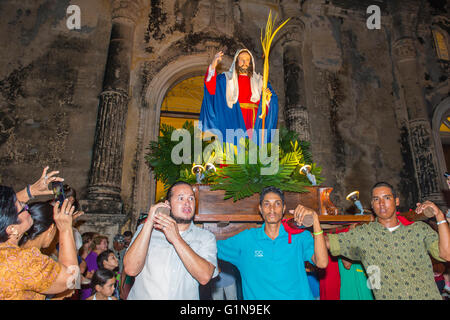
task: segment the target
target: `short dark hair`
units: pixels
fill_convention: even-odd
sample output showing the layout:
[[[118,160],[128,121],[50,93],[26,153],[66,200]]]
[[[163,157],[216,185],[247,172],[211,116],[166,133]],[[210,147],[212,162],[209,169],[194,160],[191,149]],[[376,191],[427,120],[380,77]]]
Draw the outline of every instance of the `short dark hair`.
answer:
[[[125,231],[123,234],[124,237],[132,237],[133,235],[133,233],[132,232],[128,230],[129,231]]]
[[[107,283],[106,282],[112,278],[115,278],[115,275],[113,271],[105,269],[99,269],[97,270],[96,270],[91,280],[91,287],[94,292],[96,292],[96,288],[95,290],[96,285],[103,286]]]
[[[83,244],[84,244],[92,240],[93,240],[93,238],[98,234],[95,232],[84,232],[82,235],[82,240]]]
[[[111,249],[107,249],[99,255],[98,254],[97,260],[97,264],[100,269],[104,269],[104,267],[103,262],[108,260],[109,256],[112,252],[113,255],[114,253]]]
[[[9,236],[6,231],[7,227],[11,225],[19,223],[18,214],[17,208],[15,203],[17,199],[14,191],[11,187],[5,186],[0,186],[0,243],[4,242],[8,240]]]
[[[268,186],[263,188],[260,194],[260,205],[262,206],[265,195],[269,193],[274,193],[279,195],[281,199],[282,203],[282,206],[284,206],[285,202],[284,194],[282,190],[276,187],[272,186]]]
[[[84,244],[85,244],[93,240],[94,236],[98,234],[95,232],[85,232],[81,235],[82,239],[83,246],[78,250],[78,255],[81,256],[83,255],[85,250],[84,248]]]
[[[116,234],[113,239],[113,242],[124,243],[124,235],[120,234]]]
[[[393,195],[394,199],[397,198],[397,195],[395,190],[393,186],[390,184],[386,182],[382,181],[375,183],[371,190],[371,196],[372,196],[374,189],[380,187],[386,187],[390,188]]]
[[[105,235],[96,234],[93,238],[90,246],[90,250],[95,250],[97,245],[101,244],[102,241],[105,240],[108,242],[108,237],[104,236]]]
[[[192,188],[191,184],[188,183],[184,181],[177,181],[172,186],[171,185],[167,191],[166,198],[166,200],[170,202],[171,196],[172,198],[173,188],[179,185],[187,185],[191,187]]]
[[[70,186],[66,184],[64,184],[63,187],[65,197],[68,198],[72,196],[74,198],[74,202],[73,204],[75,211],[78,211],[80,206],[78,201],[77,198],[76,190]]]
[[[29,205],[29,209],[28,211],[33,221],[33,225],[31,227],[24,235],[19,242],[20,247],[27,242],[36,238],[41,234],[49,229],[55,222],[53,218],[53,206],[48,202],[37,202]]]

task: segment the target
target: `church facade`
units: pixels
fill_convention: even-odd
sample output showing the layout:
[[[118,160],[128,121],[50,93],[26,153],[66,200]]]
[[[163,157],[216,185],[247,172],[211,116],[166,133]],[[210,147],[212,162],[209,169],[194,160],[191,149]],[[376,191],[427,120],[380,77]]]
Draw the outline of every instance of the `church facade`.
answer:
[[[277,23],[291,18],[274,40],[270,55],[270,81],[279,98],[279,124],[297,132],[305,140],[310,142],[314,162],[321,166],[326,185],[334,188],[331,198],[334,204],[344,212],[350,205],[344,198],[351,191],[359,189],[363,205],[370,208],[370,188],[376,181],[388,181],[398,189],[403,211],[413,207],[418,200],[430,199],[444,206],[442,191],[447,187],[443,176],[450,158],[450,129],[446,125],[450,111],[449,84],[449,8],[445,1],[268,0],[264,1],[248,0],[89,0],[69,1],[43,0],[28,2],[7,0],[0,3],[0,34],[3,44],[0,56],[0,182],[18,189],[34,180],[45,165],[60,170],[66,182],[77,190],[88,221],[83,228],[111,235],[125,228],[134,230],[137,218],[157,199],[157,184],[145,160],[148,144],[157,138],[162,118],[198,118],[195,104],[201,99],[202,79],[215,53],[221,50],[226,54],[219,68],[227,69],[237,49],[248,48],[256,58],[256,70],[262,74],[261,30],[265,27],[269,10],[278,17]],[[182,107],[179,111],[164,107],[173,95]],[[73,24],[79,18],[80,25]]]

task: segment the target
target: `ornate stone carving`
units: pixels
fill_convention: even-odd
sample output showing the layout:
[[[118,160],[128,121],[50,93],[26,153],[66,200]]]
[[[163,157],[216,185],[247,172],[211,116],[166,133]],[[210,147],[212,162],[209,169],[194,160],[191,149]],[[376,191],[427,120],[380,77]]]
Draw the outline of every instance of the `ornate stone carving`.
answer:
[[[298,133],[300,138],[305,141],[310,141],[310,129],[308,112],[306,106],[306,98],[304,77],[302,65],[301,47],[300,43],[296,42],[290,41],[288,45],[283,45],[283,60],[285,91],[285,118],[287,127],[292,130]]]
[[[280,30],[281,34],[279,36],[282,42],[282,46],[284,46],[290,42],[293,42],[302,43],[303,39],[304,30],[304,26],[301,24],[292,24],[292,21],[289,21],[284,28]]]
[[[298,133],[301,140],[306,141],[311,141],[309,126],[309,118],[307,108],[301,105],[292,106],[285,111],[286,124],[289,129],[294,131]]]
[[[393,48],[394,55],[398,61],[399,62],[401,62],[405,60],[411,60],[415,59],[416,55],[416,51],[414,42],[416,42],[411,38],[403,38],[398,40],[394,43]]]
[[[430,126],[427,120],[422,119],[409,122],[410,141],[414,157],[420,195],[421,199],[428,198],[434,194],[439,194],[440,192],[438,185],[437,172],[434,160],[434,148],[432,139]]]
[[[89,180],[88,193],[84,211],[94,213],[122,213],[121,188],[125,127],[129,98],[128,94],[130,77],[131,55],[134,31],[134,23],[118,19],[113,22],[103,85],[103,91],[100,95],[99,107],[96,128],[94,149]],[[138,1],[122,1],[117,8],[125,9],[130,5],[137,6]]]
[[[124,92],[118,90],[114,91],[105,91],[100,96],[100,102],[95,139],[94,153],[89,182],[88,194],[88,199],[107,199],[120,201],[120,193],[122,166],[123,150],[123,138],[128,102],[128,95]]]
[[[131,20],[135,23],[137,20],[145,10],[143,10],[147,8],[150,1],[140,0],[114,0],[112,6],[112,16],[113,20],[119,18],[123,18]]]
[[[280,2],[280,6],[284,19],[285,19],[289,17],[294,17],[299,15],[301,11],[301,5],[299,1],[282,1]]]

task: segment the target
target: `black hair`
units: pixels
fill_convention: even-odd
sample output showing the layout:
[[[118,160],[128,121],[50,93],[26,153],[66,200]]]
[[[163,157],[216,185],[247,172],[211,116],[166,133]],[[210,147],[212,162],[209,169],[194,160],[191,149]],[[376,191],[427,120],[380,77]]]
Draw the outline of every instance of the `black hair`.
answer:
[[[108,260],[109,256],[112,252],[113,255],[114,253],[111,249],[107,249],[99,255],[98,254],[97,260],[97,264],[100,269],[105,269],[103,263],[103,262]]]
[[[93,240],[93,238],[98,234],[95,232],[84,232],[82,235],[82,240],[83,244],[84,244],[92,240]]]
[[[0,243],[4,242],[8,240],[9,236],[6,231],[7,227],[11,225],[19,223],[17,207],[16,206],[16,199],[17,201],[16,195],[14,191],[11,187],[5,186],[0,186]]]
[[[37,202],[29,205],[28,211],[33,220],[33,224],[30,229],[26,232],[19,242],[19,246],[21,246],[27,242],[36,238],[41,234],[49,229],[51,225],[55,223],[53,217],[53,206],[47,202]]]
[[[284,206],[285,202],[284,193],[279,188],[272,186],[268,186],[263,188],[260,194],[260,205],[262,206],[264,198],[267,193],[274,193],[279,195],[281,199],[282,203],[282,206]]]
[[[73,197],[74,199],[73,205],[76,212],[77,211],[78,211],[80,206],[79,205],[76,194],[76,190],[66,184],[63,185],[64,194],[66,198]]]
[[[106,269],[99,269],[97,270],[96,270],[91,280],[91,287],[94,292],[96,292],[96,285],[103,286],[107,283],[106,282],[112,278],[116,278],[114,272]]]
[[[84,244],[88,243],[88,242],[93,240],[93,239],[97,233],[95,232],[85,232],[80,236],[82,237],[82,241],[83,245],[78,251],[78,255],[81,256],[84,254]]]
[[[108,237],[104,236],[105,235],[96,234],[93,238],[90,246],[90,250],[95,250],[98,244],[99,246],[103,240],[109,241]]]
[[[130,231],[125,231],[123,234],[124,237],[132,237],[133,235],[134,234]]]
[[[177,181],[172,186],[171,185],[167,191],[166,198],[166,200],[170,202],[171,196],[172,198],[173,188],[179,185],[187,185],[191,187],[192,188],[191,184],[188,183],[184,181]]]
[[[373,190],[376,188],[381,187],[386,187],[390,188],[393,195],[394,199],[398,197],[397,196],[396,192],[394,188],[391,184],[390,184],[386,182],[383,181],[375,183],[371,190],[371,195],[373,194]]]

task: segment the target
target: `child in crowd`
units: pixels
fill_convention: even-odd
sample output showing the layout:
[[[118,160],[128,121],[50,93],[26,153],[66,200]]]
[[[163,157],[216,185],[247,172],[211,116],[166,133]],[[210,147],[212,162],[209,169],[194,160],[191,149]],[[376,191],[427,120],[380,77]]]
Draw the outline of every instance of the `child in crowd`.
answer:
[[[100,254],[97,258],[97,262],[99,269],[104,269],[109,270],[113,272],[116,279],[116,284],[115,289],[113,295],[114,297],[119,298],[120,278],[120,272],[118,271],[118,267],[119,263],[117,258],[112,250],[108,249]]]
[[[117,300],[117,297],[112,296],[114,292],[115,288],[116,280],[114,273],[110,270],[104,269],[98,269],[94,274],[91,281],[91,287],[94,293],[94,294],[85,300]]]
[[[85,260],[86,264],[86,270],[84,276],[85,278],[90,279],[94,273],[98,268],[97,261],[97,257],[103,252],[108,249],[108,238],[102,235],[98,235],[93,238],[92,243],[90,248],[91,252],[87,256]],[[84,300],[92,294],[91,288],[81,288],[81,300]]]

